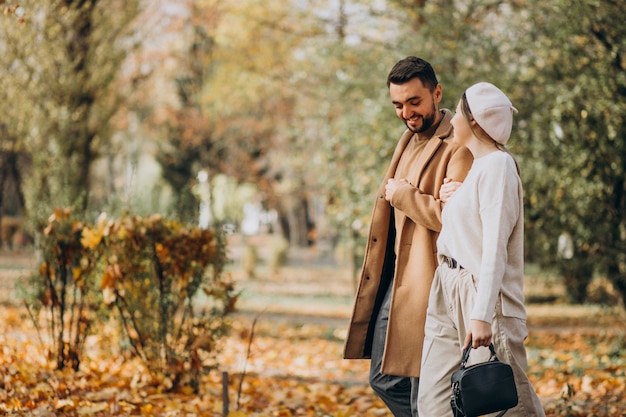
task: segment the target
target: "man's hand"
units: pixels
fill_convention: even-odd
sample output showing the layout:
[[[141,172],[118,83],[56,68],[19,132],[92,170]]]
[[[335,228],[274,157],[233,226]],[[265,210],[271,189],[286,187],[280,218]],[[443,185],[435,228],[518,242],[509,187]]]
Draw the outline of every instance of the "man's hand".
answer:
[[[460,187],[462,183],[458,181],[454,181],[450,178],[445,178],[443,183],[441,187],[439,195],[442,202],[446,203],[455,191]]]
[[[408,184],[408,181],[405,179],[398,179],[390,178],[387,183],[386,186],[385,199],[390,202],[391,202],[393,195],[395,192],[401,185]]]

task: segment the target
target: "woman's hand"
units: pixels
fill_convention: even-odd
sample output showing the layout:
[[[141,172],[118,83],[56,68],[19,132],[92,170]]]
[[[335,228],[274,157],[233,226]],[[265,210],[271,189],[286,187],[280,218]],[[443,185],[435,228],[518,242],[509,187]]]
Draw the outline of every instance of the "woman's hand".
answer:
[[[442,202],[446,203],[455,191],[459,188],[462,183],[458,181],[454,181],[450,178],[444,178],[444,182],[441,186],[439,195]]]
[[[472,348],[476,349],[477,348],[482,346],[487,347],[491,344],[492,335],[491,324],[480,320],[476,320],[472,319],[470,323],[470,330],[466,336],[463,348],[464,351],[472,341]]]

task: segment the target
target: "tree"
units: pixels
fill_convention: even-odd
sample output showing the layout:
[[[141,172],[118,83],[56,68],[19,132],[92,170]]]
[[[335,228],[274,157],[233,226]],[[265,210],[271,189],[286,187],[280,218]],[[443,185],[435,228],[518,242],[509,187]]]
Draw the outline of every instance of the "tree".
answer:
[[[158,142],[159,149],[156,158],[162,169],[163,180],[175,191],[173,196],[172,211],[175,216],[188,221],[197,220],[198,214],[197,198],[193,193],[193,184],[198,172],[210,162],[210,155],[213,143],[211,124],[203,103],[203,90],[212,66],[211,59],[215,43],[214,32],[220,15],[219,8],[214,2],[200,2],[191,0],[187,5],[189,12],[182,20],[176,20],[166,30],[173,32],[182,32],[184,49],[180,51],[160,51],[161,54],[172,54],[177,62],[176,71],[172,74],[175,93],[171,101],[166,102],[160,116],[153,114],[147,117],[147,123],[156,136],[162,138]]]
[[[20,116],[26,121],[31,114],[28,108],[21,108],[15,105],[23,94],[18,85],[10,82],[11,78],[8,74],[12,67],[6,62],[0,65],[0,76],[4,80],[0,95],[0,112],[3,116],[0,122],[0,231],[5,229],[4,219],[5,215],[21,216],[25,208],[25,199],[23,185],[23,173],[27,171],[31,161],[30,156],[26,149],[26,144],[19,132],[26,127],[12,122]],[[0,30],[4,31],[8,28],[15,28],[22,23],[21,11],[17,5],[6,5],[1,9],[4,13],[4,18],[0,18]],[[11,55],[10,44],[0,41],[0,61]],[[5,233],[0,233],[0,240],[4,238]],[[0,241],[0,245],[8,243]]]
[[[74,206],[77,210],[86,211],[89,207],[90,193],[93,189],[91,168],[94,162],[108,145],[113,131],[110,123],[122,100],[116,83],[127,54],[137,45],[130,37],[136,34],[134,24],[140,13],[140,0],[106,2],[95,0],[52,0],[44,2],[23,1],[15,16],[9,15],[2,19],[3,42],[2,69],[3,82],[11,86],[11,117],[7,119],[7,130],[21,145],[20,150],[32,156],[32,171],[24,176],[25,204],[31,216],[43,216],[56,206]]]
[[[579,302],[585,300],[586,286],[594,271],[605,274],[621,295],[622,301],[626,301],[626,146],[626,99],[626,29],[622,23],[625,15],[621,4],[616,1],[561,1],[554,2],[532,2],[528,4],[528,19],[533,28],[519,41],[532,46],[524,56],[526,64],[520,71],[520,88],[526,92],[527,109],[533,111],[527,126],[521,133],[526,144],[525,157],[532,166],[528,179],[529,227],[533,229],[531,244],[539,249],[536,255],[544,265],[555,265],[566,278],[572,299]],[[558,259],[557,238],[564,233],[571,236],[573,253],[570,259]]]
[[[210,122],[211,136],[210,150],[204,166],[213,173],[226,173],[241,182],[255,183],[262,193],[265,207],[278,211],[283,234],[294,244],[306,244],[309,221],[307,188],[303,179],[303,169],[298,148],[298,121],[293,117],[298,104],[298,92],[293,80],[302,70],[302,63],[294,56],[303,41],[317,32],[312,19],[307,18],[305,11],[280,1],[262,2],[251,0],[222,7],[219,24],[215,31],[215,48],[213,52],[210,73],[204,88],[203,99]]]

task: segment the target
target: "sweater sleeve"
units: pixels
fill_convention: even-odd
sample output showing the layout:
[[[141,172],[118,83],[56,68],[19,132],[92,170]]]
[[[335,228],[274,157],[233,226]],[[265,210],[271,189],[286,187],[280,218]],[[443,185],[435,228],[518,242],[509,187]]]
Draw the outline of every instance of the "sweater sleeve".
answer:
[[[507,157],[494,160],[494,164],[488,172],[484,172],[480,179],[479,186],[479,202],[483,236],[482,243],[482,256],[480,264],[480,276],[478,281],[477,296],[470,318],[492,323],[498,296],[501,290],[507,263],[507,252],[509,239],[520,215],[518,187],[519,180],[514,161],[509,155],[503,154]]]

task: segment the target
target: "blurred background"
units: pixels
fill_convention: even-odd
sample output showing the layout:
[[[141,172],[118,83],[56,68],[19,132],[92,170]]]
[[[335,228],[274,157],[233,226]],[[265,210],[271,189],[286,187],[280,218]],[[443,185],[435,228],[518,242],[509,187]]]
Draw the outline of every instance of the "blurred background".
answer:
[[[396,61],[410,54],[424,58],[434,65],[444,92],[442,107],[453,109],[465,88],[478,81],[491,81],[507,93],[518,110],[510,148],[520,162],[525,189],[526,255],[530,275],[540,277],[536,297],[553,298],[545,277],[554,276],[570,302],[594,301],[623,307],[626,296],[626,17],[622,0],[234,0],[27,0],[19,2],[0,0],[0,199],[1,246],[6,249],[29,247],[55,207],[68,207],[94,221],[103,211],[112,217],[132,213],[163,216],[202,227],[226,229],[241,250],[233,255],[256,259],[244,243],[256,241],[280,263],[282,255],[298,254],[309,262],[323,260],[344,266],[353,280],[359,268],[374,195],[404,126],[396,117],[387,94],[386,75]]]

